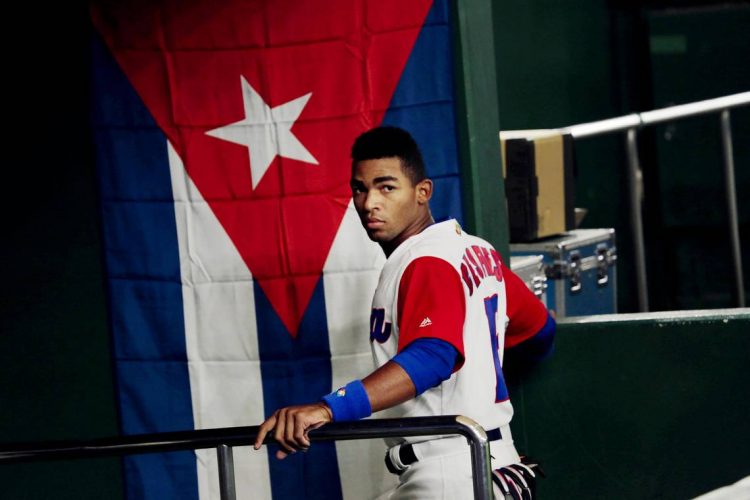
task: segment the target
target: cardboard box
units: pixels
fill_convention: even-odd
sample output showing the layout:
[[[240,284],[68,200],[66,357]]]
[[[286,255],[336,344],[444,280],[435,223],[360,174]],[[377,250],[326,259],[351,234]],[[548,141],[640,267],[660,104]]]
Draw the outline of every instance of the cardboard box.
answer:
[[[509,218],[511,242],[525,242],[563,233],[576,227],[574,203],[574,161],[573,140],[571,134],[562,134],[556,130],[521,130],[499,132]]]

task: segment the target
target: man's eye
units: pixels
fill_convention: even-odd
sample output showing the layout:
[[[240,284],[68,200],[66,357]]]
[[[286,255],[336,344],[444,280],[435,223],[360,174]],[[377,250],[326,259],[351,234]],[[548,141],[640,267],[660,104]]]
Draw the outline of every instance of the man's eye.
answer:
[[[360,186],[351,186],[352,191],[354,194],[358,194],[364,192],[364,189]]]
[[[382,185],[382,190],[386,192],[390,192],[396,189],[394,188],[396,187],[388,185],[384,185],[383,187]]]

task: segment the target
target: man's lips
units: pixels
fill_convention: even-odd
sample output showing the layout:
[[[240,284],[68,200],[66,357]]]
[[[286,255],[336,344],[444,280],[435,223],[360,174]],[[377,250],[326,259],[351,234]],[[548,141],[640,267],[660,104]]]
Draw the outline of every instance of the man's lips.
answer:
[[[379,219],[371,218],[369,218],[365,220],[365,224],[368,229],[375,229],[383,226],[385,222]]]

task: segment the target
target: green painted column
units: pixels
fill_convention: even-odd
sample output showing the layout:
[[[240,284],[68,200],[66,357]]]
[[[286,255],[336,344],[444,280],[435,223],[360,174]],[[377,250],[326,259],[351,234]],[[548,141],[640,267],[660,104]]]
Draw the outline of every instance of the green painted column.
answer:
[[[465,220],[468,231],[486,239],[507,259],[509,255],[509,230],[498,134],[499,126],[492,10],[492,2],[488,0],[460,0],[453,3],[456,70],[457,120],[462,169]]]

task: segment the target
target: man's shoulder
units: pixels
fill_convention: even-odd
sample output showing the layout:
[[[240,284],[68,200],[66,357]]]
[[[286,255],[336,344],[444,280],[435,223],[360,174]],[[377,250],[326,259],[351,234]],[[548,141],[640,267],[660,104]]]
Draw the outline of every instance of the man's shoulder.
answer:
[[[493,245],[481,237],[466,232],[456,220],[452,219],[438,224],[441,227],[422,242],[429,248],[433,248],[437,247],[441,249],[452,250],[458,250],[461,252],[467,248],[477,246],[483,247],[494,251]]]
[[[417,259],[431,257],[447,261],[455,267],[459,266],[463,254],[467,246],[486,243],[482,240],[465,232],[455,220],[449,220],[435,224],[426,230],[408,249],[404,254],[404,266]]]
[[[446,261],[456,269],[460,269],[461,263],[467,250],[476,247],[482,247],[494,252],[492,245],[483,239],[465,232],[455,219],[449,219],[432,225],[418,235],[406,241],[401,251],[397,251],[387,263],[383,270],[384,274],[389,274],[405,270],[413,261],[424,258],[434,258]]]

